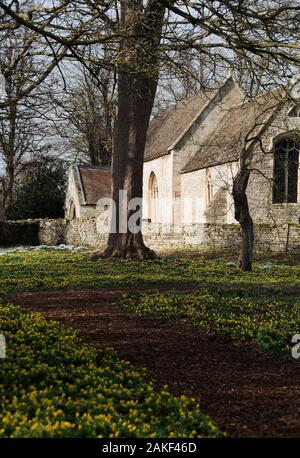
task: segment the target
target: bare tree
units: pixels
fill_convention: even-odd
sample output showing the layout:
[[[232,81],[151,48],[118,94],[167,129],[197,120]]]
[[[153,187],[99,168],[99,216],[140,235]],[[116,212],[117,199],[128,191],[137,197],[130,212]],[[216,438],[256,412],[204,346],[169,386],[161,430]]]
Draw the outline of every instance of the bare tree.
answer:
[[[0,179],[2,187],[2,193],[4,214],[7,219],[11,213],[12,209],[14,188],[18,175],[21,171],[25,160],[29,158],[32,153],[45,152],[50,148],[47,142],[47,135],[44,116],[47,110],[44,100],[45,94],[48,90],[45,86],[40,85],[28,95],[20,95],[24,89],[33,79],[37,72],[37,68],[32,53],[30,40],[27,36],[27,32],[23,30],[1,40],[0,57],[0,71],[4,78],[4,87],[6,95],[6,104],[0,108],[0,156],[5,167],[4,174]]]
[[[48,142],[54,132],[49,129],[49,110],[46,100],[49,94],[49,87],[44,82],[66,54],[67,47],[60,45],[53,56],[49,55],[48,43],[39,38],[39,35],[15,22],[9,15],[5,13],[1,15],[0,38],[0,71],[2,86],[2,92],[0,100],[0,158],[4,168],[4,174],[0,177],[2,208],[5,217],[11,215],[14,187],[19,174],[22,170],[24,164],[33,152],[36,156],[39,152],[46,153],[50,147]],[[33,4],[31,0],[26,0],[21,4],[24,9],[31,8]]]
[[[272,198],[274,183],[273,176],[266,175],[263,170],[264,156],[273,153],[263,147],[263,137],[270,122],[274,128],[273,122],[277,112],[278,114],[285,103],[291,99],[290,90],[290,84],[285,87],[282,86],[276,89],[259,96],[246,96],[243,103],[233,108],[236,112],[239,135],[233,148],[235,157],[238,159],[237,167],[237,171],[233,177],[232,194],[234,203],[235,219],[240,223],[242,236],[240,253],[238,261],[239,268],[244,271],[252,271],[252,264],[254,241],[254,227],[249,205],[247,193],[248,184],[252,174],[253,173],[259,174],[263,180],[267,180],[270,190],[270,195],[265,198]],[[238,120],[242,118],[242,122]]]
[[[58,133],[63,139],[66,148],[72,156],[94,165],[110,165],[112,156],[112,130],[115,107],[114,88],[114,74],[112,70],[100,68],[95,70],[97,73],[97,80],[83,67],[77,65],[75,69],[77,73],[75,77],[75,82],[68,83],[67,91],[62,91],[62,94],[53,94],[53,100],[49,102],[54,103],[55,107],[58,112],[57,117],[60,121],[57,126]]]
[[[117,232],[110,234],[104,255],[128,258],[147,258],[153,256],[153,252],[145,246],[141,231],[134,233],[130,232],[128,226],[125,232],[120,232],[120,213],[127,211],[127,222],[134,213],[133,209],[121,207],[119,191],[125,190],[129,201],[142,196],[143,162],[147,131],[156,92],[158,77],[158,53],[162,31],[165,8],[157,1],[150,1],[145,9],[141,0],[122,2],[120,25],[127,30],[126,36],[123,40],[120,52],[123,61],[118,67],[118,99],[116,125],[114,135],[113,168],[113,199],[116,204],[116,224]]]

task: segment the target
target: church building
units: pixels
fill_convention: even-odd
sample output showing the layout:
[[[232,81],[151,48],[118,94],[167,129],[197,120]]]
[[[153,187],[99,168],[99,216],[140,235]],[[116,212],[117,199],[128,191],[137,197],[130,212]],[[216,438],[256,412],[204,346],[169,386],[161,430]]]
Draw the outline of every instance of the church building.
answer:
[[[300,108],[297,103],[300,94],[298,82],[290,92],[282,88],[276,89],[262,96],[248,99],[232,78],[228,78],[220,87],[206,90],[191,98],[181,101],[153,118],[149,125],[144,163],[143,192],[143,219],[153,223],[176,224],[206,223],[213,224],[235,223],[233,200],[231,195],[233,180],[239,169],[240,157],[245,157],[251,173],[247,192],[251,213],[255,223],[300,223],[300,183],[299,160],[300,132]],[[84,165],[71,168],[66,200],[66,217],[70,219],[75,217],[96,216],[96,201],[110,195],[111,173],[108,169]]]

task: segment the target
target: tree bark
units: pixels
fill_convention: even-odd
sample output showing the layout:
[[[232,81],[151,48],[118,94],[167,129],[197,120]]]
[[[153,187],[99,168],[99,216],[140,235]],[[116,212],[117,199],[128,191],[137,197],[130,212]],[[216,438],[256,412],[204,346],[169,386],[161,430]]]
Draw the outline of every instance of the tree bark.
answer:
[[[253,221],[250,213],[246,191],[250,175],[250,171],[246,169],[242,169],[237,175],[234,180],[233,187],[233,196],[235,208],[235,219],[240,223],[242,232],[240,253],[238,261],[239,268],[243,271],[251,271],[252,269],[253,248],[254,240]]]
[[[15,180],[14,171],[14,167],[9,165],[6,167],[6,171],[3,184],[3,205],[4,215],[5,219],[9,219],[12,212],[13,202],[14,178]]]
[[[116,233],[110,233],[105,255],[126,258],[142,258],[151,256],[150,250],[145,246],[141,230],[135,234],[129,232],[128,224],[125,233],[120,232],[120,214],[126,214],[127,223],[134,210],[128,210],[128,202],[135,198],[142,198],[142,187],[144,151],[147,130],[155,93],[155,85],[150,83],[145,76],[132,74],[124,69],[119,71],[119,86],[117,123],[115,129],[115,140],[113,156],[113,190],[112,197],[115,204],[115,227]],[[119,199],[119,190],[127,191],[127,201],[123,202]]]
[[[3,206],[5,219],[9,219],[12,213],[13,199],[13,195],[15,183],[15,165],[17,152],[16,148],[18,119],[18,105],[16,101],[11,101],[13,90],[13,81],[11,77],[6,77],[6,92],[10,101],[8,108],[7,115],[8,126],[7,127],[7,135],[1,135],[1,145],[6,164],[5,171],[5,175],[3,181]],[[4,127],[2,131],[6,131]]]
[[[129,30],[129,39],[125,39],[121,52],[122,62],[118,68],[118,90],[117,113],[114,131],[113,160],[113,167],[112,171],[113,181],[112,197],[115,204],[115,232],[109,235],[107,246],[103,254],[105,256],[132,259],[142,259],[154,257],[154,252],[145,246],[141,229],[141,220],[139,230],[135,233],[129,230],[128,225],[129,220],[136,210],[129,210],[126,202],[120,200],[119,190],[127,192],[127,201],[137,198],[142,199],[143,183],[143,165],[147,131],[157,87],[158,73],[158,51],[164,16],[164,8],[155,0],[149,2],[146,10],[143,10],[143,0],[121,2],[121,24]],[[124,232],[124,223],[121,231],[120,214],[126,215],[127,226]]]

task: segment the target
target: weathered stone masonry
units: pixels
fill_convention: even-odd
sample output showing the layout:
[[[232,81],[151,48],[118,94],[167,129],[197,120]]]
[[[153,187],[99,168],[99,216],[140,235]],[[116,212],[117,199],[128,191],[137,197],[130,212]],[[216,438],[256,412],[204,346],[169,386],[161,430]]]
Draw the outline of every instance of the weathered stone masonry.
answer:
[[[10,222],[0,222],[0,246],[17,245],[53,245],[67,244],[85,246],[92,249],[97,248],[101,250],[105,245],[109,229],[108,221],[95,218],[79,218],[73,220],[59,219],[55,220],[45,219],[32,221]],[[235,224],[173,224],[151,223],[143,222],[143,231],[146,244],[158,252],[169,252],[193,249],[198,251],[227,249],[238,250],[240,243],[240,227]],[[300,253],[300,224],[289,224],[271,225],[261,224],[255,226],[255,250],[260,251],[287,252]]]
[[[234,224],[221,225],[215,224],[189,224],[183,225],[155,223],[157,224],[143,223],[143,230],[145,241],[151,248],[159,252],[170,251],[178,251],[188,249],[210,250],[233,249],[238,249],[240,244],[240,229],[238,225]],[[40,244],[55,245],[63,243],[101,249],[105,244],[109,228],[108,223],[94,218],[82,218],[69,221],[65,220],[39,220],[40,228],[39,232]],[[255,247],[257,251],[288,252],[300,253],[300,225],[294,224],[266,225],[255,225]]]

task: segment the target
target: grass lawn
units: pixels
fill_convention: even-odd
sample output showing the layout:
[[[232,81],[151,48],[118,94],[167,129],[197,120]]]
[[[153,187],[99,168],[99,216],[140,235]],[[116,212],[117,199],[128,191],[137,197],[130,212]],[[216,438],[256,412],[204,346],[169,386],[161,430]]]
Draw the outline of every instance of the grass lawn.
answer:
[[[290,265],[283,260],[268,264],[262,261],[255,263],[253,273],[241,273],[225,260],[181,257],[163,257],[154,261],[134,262],[111,260],[88,261],[83,254],[58,253],[49,251],[12,254],[0,257],[0,331],[7,339],[7,358],[0,361],[0,437],[86,436],[165,437],[214,437],[222,434],[210,419],[202,413],[194,400],[186,398],[176,399],[165,389],[159,392],[145,379],[145,374],[119,358],[110,350],[101,353],[95,348],[79,341],[74,331],[7,303],[7,295],[19,292],[68,288],[130,286],[135,293],[123,295],[122,302],[124,308],[132,313],[153,316],[166,319],[179,318],[198,327],[220,334],[233,336],[242,342],[246,341],[264,351],[287,351],[292,335],[300,332],[300,264]],[[157,285],[169,285],[171,292],[155,291]],[[137,291],[143,284],[143,292]],[[185,292],[186,285],[191,285]]]
[[[113,260],[88,261],[83,254],[73,254],[47,251],[45,252],[32,252],[21,254],[12,254],[0,257],[0,295],[18,291],[27,291],[41,289],[60,289],[70,287],[99,286],[120,286],[127,285],[138,286],[142,284],[149,285],[168,283],[172,283],[180,290],[180,284],[187,283],[198,285],[206,285],[210,287],[223,286],[230,288],[234,286],[243,286],[257,289],[263,287],[268,288],[272,295],[281,294],[291,287],[295,285],[300,285],[300,259],[297,265],[289,265],[283,261],[274,263],[272,269],[264,262],[255,263],[253,273],[243,273],[231,266],[227,266],[227,261],[218,259],[208,260],[203,257],[196,259],[186,257],[162,257],[152,261],[136,262]]]

